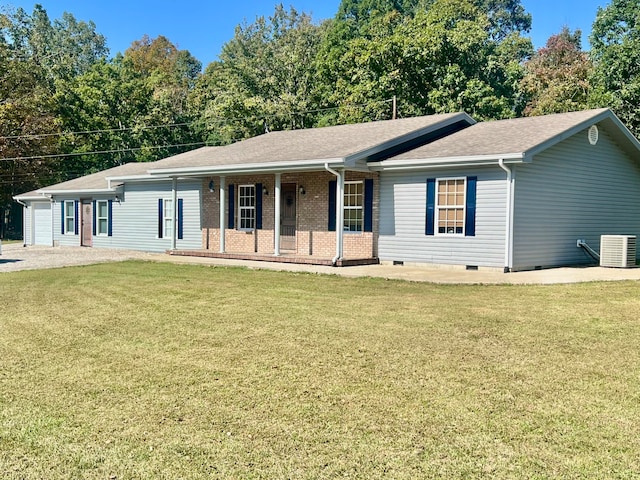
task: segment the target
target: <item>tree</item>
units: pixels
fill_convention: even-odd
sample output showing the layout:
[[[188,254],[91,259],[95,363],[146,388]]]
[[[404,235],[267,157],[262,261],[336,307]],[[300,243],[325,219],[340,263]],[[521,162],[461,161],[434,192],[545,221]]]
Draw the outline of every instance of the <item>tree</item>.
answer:
[[[408,10],[397,8],[376,16],[367,17],[363,26],[348,26],[344,22],[356,22],[355,17],[337,17],[332,22],[320,55],[322,79],[329,103],[341,107],[336,121],[345,122],[390,117],[391,111],[388,101],[393,95],[399,99],[400,113],[408,115],[464,110],[481,118],[499,118],[517,115],[522,107],[517,103],[516,88],[522,73],[521,63],[533,52],[530,40],[523,37],[520,29],[529,27],[530,19],[517,1],[429,0]],[[349,31],[366,32],[349,39]]]
[[[233,39],[225,44],[219,56],[220,60],[209,65],[197,85],[190,99],[192,109],[200,115],[200,130],[207,141],[215,143],[226,143],[263,133],[268,129],[275,130],[299,128],[313,125],[315,116],[308,111],[318,108],[314,95],[317,78],[315,67],[317,51],[322,37],[322,28],[313,24],[310,17],[293,9],[287,10],[278,4],[273,15],[267,19],[260,16],[253,24],[237,26]]]
[[[594,106],[608,106],[614,109],[616,113],[635,135],[640,135],[640,80],[640,3],[634,0],[612,0],[607,7],[598,9],[590,38],[592,47],[591,56],[594,63],[594,70],[591,81],[593,88],[591,101]]]
[[[527,105],[524,111],[524,115],[529,116],[576,111],[588,107],[590,90],[589,78],[592,70],[592,65],[587,54],[581,49],[581,31],[577,30],[573,33],[565,26],[559,34],[553,35],[549,38],[544,48],[539,49],[535,56],[525,64],[525,75],[521,83],[521,88],[527,100]]]

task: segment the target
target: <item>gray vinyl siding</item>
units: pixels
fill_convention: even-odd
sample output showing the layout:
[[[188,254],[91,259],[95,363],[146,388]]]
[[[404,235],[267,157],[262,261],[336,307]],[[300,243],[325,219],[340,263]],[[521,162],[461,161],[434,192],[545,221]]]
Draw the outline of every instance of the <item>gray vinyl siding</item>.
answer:
[[[637,159],[631,160],[601,128],[600,137],[596,147],[589,144],[586,130],[545,151],[534,158],[531,164],[516,166],[514,237],[514,269],[594,263],[592,259],[576,245],[577,239],[585,239],[592,248],[599,252],[600,234],[623,234],[640,235],[640,167]]]
[[[162,252],[171,248],[171,238],[158,238],[158,199],[171,199],[171,182],[159,183],[149,183],[125,184],[125,190],[120,203],[113,202],[113,233],[111,237],[99,235],[93,237],[93,247],[101,247],[122,248],[155,252]],[[200,181],[178,182],[178,193],[177,197],[183,199],[183,239],[176,240],[176,248],[181,249],[200,249],[202,244],[200,210]]]
[[[23,208],[23,245],[33,245],[32,230],[32,217],[34,209],[33,203],[27,203]]]
[[[91,245],[95,248],[117,248],[156,252],[163,252],[171,248],[171,236],[163,238],[158,237],[158,199],[172,199],[171,181],[165,182],[126,183],[123,192],[119,194],[120,202],[112,201],[112,235],[93,235]],[[183,239],[176,240],[176,248],[181,249],[200,249],[202,244],[201,229],[201,183],[197,180],[191,181],[179,181],[177,198],[183,199]],[[61,234],[61,201],[73,199],[67,198],[56,199],[54,207],[54,236],[59,245],[80,246],[80,234]],[[109,199],[114,197],[98,197],[93,200]]]
[[[479,266],[504,268],[504,239],[506,216],[506,174],[499,166],[476,169],[413,172],[409,173],[380,173],[380,223],[379,258],[383,261],[398,261],[414,263],[424,263]],[[427,236],[425,232],[426,212],[426,178],[462,177],[477,176],[476,236],[472,237],[441,235]]]
[[[54,245],[67,246],[80,246],[80,234],[76,235],[73,231],[67,231],[63,234],[61,230],[62,217],[61,204],[65,201],[75,201],[79,199],[68,196],[58,198],[54,197],[55,201],[52,205],[53,211],[53,231]]]

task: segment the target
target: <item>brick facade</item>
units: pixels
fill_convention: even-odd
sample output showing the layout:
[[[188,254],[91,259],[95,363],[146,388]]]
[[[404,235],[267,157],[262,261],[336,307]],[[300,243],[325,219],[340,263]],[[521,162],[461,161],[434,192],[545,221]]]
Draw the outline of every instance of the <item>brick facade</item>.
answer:
[[[226,188],[233,183],[235,191],[234,199],[235,229],[225,228],[225,252],[230,253],[249,253],[272,254],[274,250],[275,198],[275,175],[263,175],[229,176],[225,178]],[[336,248],[336,231],[328,231],[328,190],[330,181],[335,180],[335,176],[327,172],[281,174],[281,184],[296,184],[296,234],[293,249],[282,250],[282,253],[329,258],[335,257]],[[358,181],[370,178],[374,180],[373,219],[373,232],[347,233],[343,234],[343,258],[377,258],[377,250],[379,198],[379,188],[378,175],[374,173],[346,172],[346,181]],[[219,210],[220,206],[220,177],[203,178],[202,213],[202,248],[219,252],[220,240]],[[259,183],[266,187],[267,193],[255,192],[262,197],[262,229],[249,231],[237,230],[238,200],[238,185],[253,185]],[[225,222],[228,217],[228,204],[229,198],[227,193],[224,210]],[[214,181],[214,192],[210,192],[208,187],[210,180]],[[304,195],[299,192],[299,187],[304,187]]]

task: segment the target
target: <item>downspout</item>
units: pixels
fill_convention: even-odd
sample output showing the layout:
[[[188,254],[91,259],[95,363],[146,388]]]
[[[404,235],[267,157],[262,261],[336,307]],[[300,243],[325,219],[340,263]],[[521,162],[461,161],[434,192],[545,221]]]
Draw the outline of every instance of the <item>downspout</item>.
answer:
[[[177,226],[177,179],[175,176],[172,180],[172,214],[171,212],[172,220],[171,245],[171,250],[176,250]]]
[[[342,227],[343,223],[344,182],[343,174],[330,168],[327,162],[325,164],[325,170],[337,177],[336,200],[336,254],[332,261],[333,266],[336,266],[337,262],[343,257],[343,229]]]
[[[21,200],[15,199],[15,201],[19,204],[23,206],[23,247],[27,247],[26,240],[26,213],[27,207],[26,203],[22,202]],[[30,224],[32,223],[31,221]]]
[[[505,248],[504,273],[509,273],[512,268],[512,256],[513,234],[513,211],[514,205],[513,182],[513,173],[511,169],[504,164],[504,159],[500,158],[498,164],[507,174],[507,185],[508,189],[507,192],[506,211],[505,234]]]

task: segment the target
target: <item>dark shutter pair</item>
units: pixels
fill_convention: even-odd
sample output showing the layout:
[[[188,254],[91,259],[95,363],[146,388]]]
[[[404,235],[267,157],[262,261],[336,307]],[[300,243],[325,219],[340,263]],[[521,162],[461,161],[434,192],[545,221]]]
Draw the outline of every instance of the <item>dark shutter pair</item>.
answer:
[[[77,235],[79,234],[79,203],[76,199],[74,202],[74,234]],[[61,234],[65,235],[65,213],[66,215],[65,208],[65,201],[61,201]]]
[[[466,199],[465,236],[475,236],[476,213],[477,193],[477,177],[467,177],[466,188]],[[426,209],[426,226],[425,233],[429,236],[433,236],[435,232],[435,211],[436,189],[436,178],[429,178],[427,182]]]
[[[112,227],[113,207],[113,200],[108,200],[108,236],[112,236],[113,231]],[[93,202],[93,217],[92,221],[93,229],[93,236],[97,236],[97,202],[95,199]]]
[[[373,232],[373,179],[365,179],[364,184],[364,203],[363,207],[364,211],[363,228],[364,232]],[[333,180],[329,182],[328,215],[328,231],[336,231],[336,203],[337,181]]]
[[[255,228],[259,230],[263,229],[263,200],[262,195],[263,189],[263,184],[257,183],[255,186],[255,212],[256,216],[255,223]],[[235,225],[235,188],[234,184],[228,184],[228,200],[229,204],[228,213],[228,228],[233,229]],[[224,209],[224,206],[220,207]]]
[[[183,199],[179,198],[177,202],[178,215],[178,219],[177,228],[178,239],[183,239]],[[164,223],[163,206],[164,204],[163,199],[158,199],[158,238],[163,238]]]

